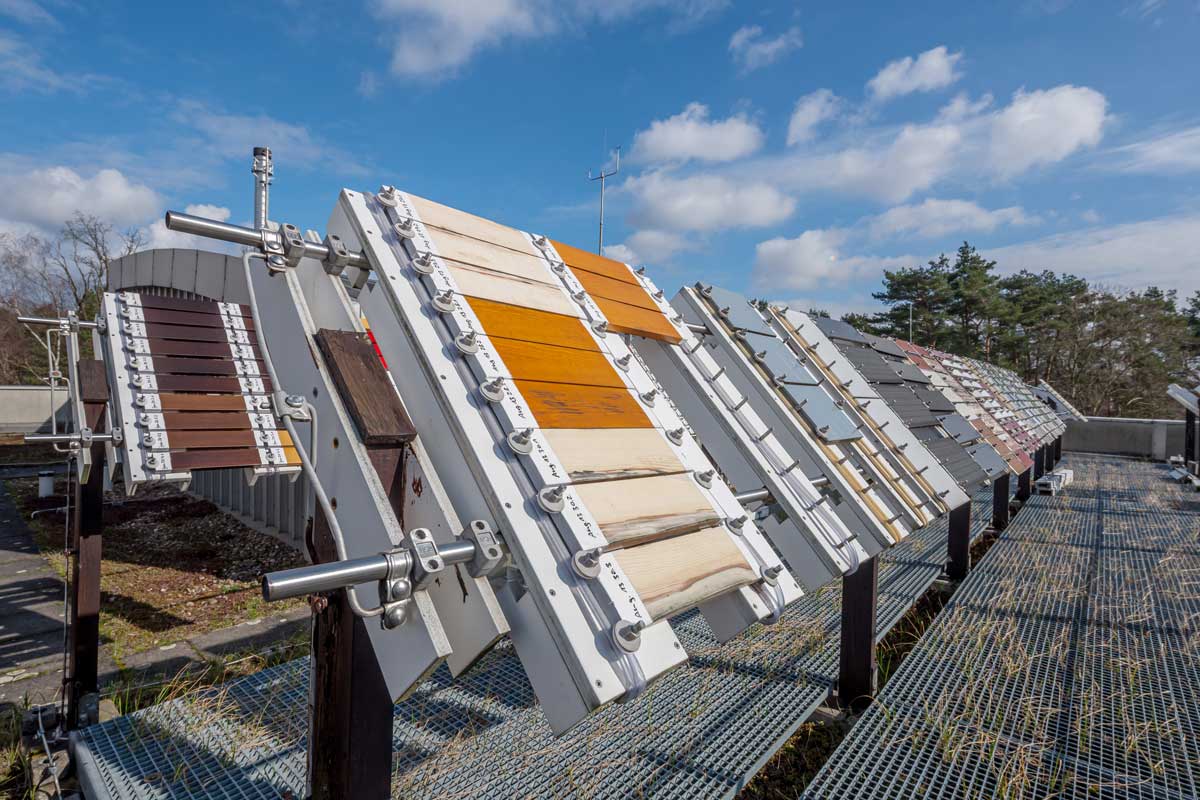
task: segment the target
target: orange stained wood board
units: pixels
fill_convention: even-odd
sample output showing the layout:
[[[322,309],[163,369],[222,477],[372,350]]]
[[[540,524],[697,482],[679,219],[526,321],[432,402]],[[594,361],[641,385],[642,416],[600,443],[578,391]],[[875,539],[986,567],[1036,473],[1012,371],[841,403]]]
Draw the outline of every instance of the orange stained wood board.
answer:
[[[575,487],[575,491],[604,533],[609,549],[628,547],[659,539],[675,536],[719,524],[721,516],[699,489],[690,473],[582,484]]]
[[[640,284],[632,272],[626,264],[553,240],[550,242],[566,264],[573,270],[584,270],[633,285],[640,288]]]
[[[581,311],[569,298],[560,286],[553,286],[535,281],[525,280],[484,268],[457,264],[450,262],[449,271],[459,290],[464,295],[519,306],[523,306],[566,316],[580,317]]]
[[[247,411],[244,397],[237,395],[219,395],[176,393],[163,393],[158,395],[161,406],[164,411],[238,411],[243,412]]]
[[[633,428],[652,428],[653,424],[630,390],[556,383],[516,380],[515,384],[532,412],[539,428],[548,429],[564,429],[597,428],[610,429]]]
[[[224,430],[222,431],[176,431],[168,434],[167,443],[170,449],[241,448],[258,446],[253,430]],[[287,431],[282,429],[277,431],[282,447],[294,449],[293,443]]]
[[[661,313],[660,308],[650,296],[643,287],[629,284],[625,282],[609,278],[595,273],[580,270],[573,272],[588,293],[594,298],[603,298],[614,300],[651,311]]]
[[[626,384],[603,353],[511,339],[493,338],[489,342],[497,352],[513,379],[626,389]]]
[[[548,312],[526,307],[500,303],[485,299],[472,297],[467,300],[487,336],[553,344],[565,347],[599,351],[598,346],[593,336],[578,318]]]
[[[520,278],[558,286],[559,282],[551,271],[545,258],[518,252],[481,240],[434,228],[430,234],[440,256],[445,259],[467,265],[482,267]]]
[[[565,469],[572,482],[581,483],[685,472],[685,468],[659,430],[648,428],[627,429],[557,429],[541,431],[548,445]]]
[[[518,230],[479,216],[414,195],[408,194],[414,207],[424,223],[433,226],[491,242],[504,247],[541,257],[540,253],[524,235]]]
[[[759,577],[731,538],[724,526],[714,527],[688,534],[618,551],[613,556],[636,590],[654,620],[664,619],[716,597],[754,582]]]
[[[609,329],[618,333],[625,333],[675,343],[681,342],[681,336],[667,318],[660,311],[650,311],[623,303],[603,298],[593,298],[607,320]]]

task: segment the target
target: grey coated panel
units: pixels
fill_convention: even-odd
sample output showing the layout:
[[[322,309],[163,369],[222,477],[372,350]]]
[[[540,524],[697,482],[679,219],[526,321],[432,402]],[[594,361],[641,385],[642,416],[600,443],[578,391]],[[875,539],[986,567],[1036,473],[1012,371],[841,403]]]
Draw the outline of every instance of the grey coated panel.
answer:
[[[753,343],[756,349],[756,359],[776,381],[806,385],[817,385],[819,381],[799,360],[797,356],[787,344],[777,338],[768,339],[764,338],[760,341],[756,339]]]
[[[922,384],[931,384],[930,380],[917,366],[906,360],[903,361],[889,360],[889,364],[904,380]]]
[[[820,436],[827,441],[845,441],[861,438],[861,434],[854,423],[847,415],[843,409],[837,406],[821,387],[815,386],[784,384],[780,389],[796,409],[817,431]]]
[[[948,434],[964,445],[979,439],[981,435],[971,423],[958,413],[951,413],[941,418],[941,424]]]
[[[739,294],[714,286],[700,284],[700,294],[713,305],[722,319],[733,329],[774,337],[774,333],[764,319],[749,303],[747,298]]]
[[[935,441],[926,442],[925,445],[961,486],[972,488],[984,482],[988,477],[984,471],[961,445],[949,438],[942,438]]]
[[[935,415],[948,414],[955,411],[955,405],[939,391],[932,390],[926,386],[915,383],[908,383],[909,387],[916,395]]]
[[[876,387],[882,397],[897,414],[905,425],[910,428],[934,425],[938,423],[937,419],[927,407],[922,403],[908,386],[902,385],[880,385]]]
[[[814,322],[825,334],[831,338],[868,345],[868,340],[852,326],[840,320],[824,317],[812,317]]]
[[[966,448],[980,467],[986,471],[989,476],[994,478],[1007,472],[1007,464],[991,445],[981,439]]]
[[[864,333],[863,335],[874,349],[882,353],[892,356],[907,360],[908,356],[893,340],[878,336]]]
[[[879,354],[867,346],[842,342],[839,347],[843,355],[853,363],[864,378],[872,384],[901,384],[902,380],[889,363]]]

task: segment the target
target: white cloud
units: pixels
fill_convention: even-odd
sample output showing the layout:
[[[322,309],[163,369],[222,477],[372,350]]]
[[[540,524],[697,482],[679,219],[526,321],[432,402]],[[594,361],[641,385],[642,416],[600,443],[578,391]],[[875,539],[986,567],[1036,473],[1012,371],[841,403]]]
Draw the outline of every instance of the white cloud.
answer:
[[[1016,92],[1010,105],[996,113],[991,120],[988,157],[993,170],[1002,177],[1011,177],[1033,168],[1058,162],[1080,149],[1099,144],[1107,117],[1107,100],[1102,94],[1088,87],[1062,85],[1048,90]]]
[[[1112,152],[1115,157],[1113,166],[1120,171],[1142,173],[1175,174],[1200,170],[1200,125],[1157,135],[1142,141],[1116,148]]]
[[[0,0],[0,16],[6,16],[26,24],[43,26],[58,27],[58,23],[54,16],[47,11],[42,5],[32,0]]]
[[[1093,209],[1087,209],[1080,213],[1080,217],[1083,222],[1093,225],[1100,223],[1102,219],[1101,215]]]
[[[901,205],[888,210],[870,220],[866,228],[872,238],[886,238],[913,234],[925,238],[935,238],[953,234],[976,232],[990,232],[1001,226],[1011,225],[1018,226],[1034,224],[1039,221],[1036,216],[1030,216],[1019,206],[988,210],[971,201],[953,199],[947,200],[930,198],[919,204]]]
[[[80,78],[74,81],[44,64],[41,54],[16,35],[0,30],[0,88],[14,92],[28,90],[47,92],[53,92],[63,90],[79,90],[91,78]]]
[[[603,253],[606,257],[629,264],[636,264],[640,260],[637,253],[625,243],[620,243],[611,245],[605,245],[603,249]]]
[[[684,162],[690,160],[709,162],[721,162],[735,160],[749,155],[760,149],[765,138],[760,128],[742,113],[720,120],[710,120],[709,107],[694,101],[678,114],[663,120],[654,120],[648,129],[638,132],[635,136],[632,149],[632,161],[645,163]]]
[[[839,228],[807,230],[795,238],[777,237],[757,244],[752,281],[753,285],[761,290],[770,292],[807,291],[828,285],[841,284],[864,277],[882,273],[884,269],[915,263],[912,257],[847,256],[842,251],[844,246],[852,237],[851,231]]]
[[[87,178],[69,167],[58,166],[0,175],[0,218],[10,222],[25,223],[45,229],[54,229],[80,210],[118,226],[139,223],[156,213],[162,207],[158,194],[148,186],[130,181],[123,173],[114,169],[101,169]]]
[[[962,75],[955,69],[963,53],[949,53],[945,46],[939,46],[922,53],[915,59],[907,57],[890,62],[874,77],[867,84],[867,90],[873,100],[881,102],[916,92],[928,92],[946,87],[957,81]]]
[[[803,46],[802,34],[798,27],[793,27],[775,37],[765,38],[763,29],[758,25],[740,27],[731,37],[728,48],[732,58],[743,74],[751,72],[774,63],[787,54]]]
[[[635,203],[629,219],[637,227],[652,230],[679,231],[711,231],[744,227],[763,227],[779,223],[791,215],[795,207],[795,201],[767,183],[759,181],[742,181],[722,176],[707,174],[676,178],[662,172],[653,172],[627,180],[621,189],[632,194]]]
[[[1200,288],[1200,214],[1192,213],[1065,233],[991,250],[984,254],[990,259],[996,260],[1002,272],[1009,273],[1025,269],[1036,271],[1047,269],[1076,275],[1097,283],[1136,289],[1152,285],[1165,289],[1178,289],[1185,296]]]
[[[654,263],[666,261],[678,253],[698,249],[699,242],[674,232],[649,229],[638,231],[629,236],[624,243],[605,247],[605,254],[630,264]]]
[[[957,122],[980,114],[991,106],[994,100],[992,94],[986,93],[974,101],[970,100],[969,96],[964,92],[955,96],[947,105],[940,109],[937,118],[939,122]]]
[[[667,12],[671,17],[670,29],[692,24],[725,7],[729,0],[492,0],[486,3],[475,0],[371,0],[369,10],[387,29],[384,34],[391,40],[391,72],[400,77],[438,79],[452,75],[482,51],[513,41],[536,39],[595,22],[611,23],[653,11]]]
[[[815,137],[817,127],[823,122],[836,117],[841,101],[831,90],[822,88],[800,98],[797,102],[789,121],[786,141],[789,146],[810,141]]]
[[[185,248],[211,250],[221,249],[220,244],[211,239],[173,231],[167,228],[163,219],[159,218],[146,228],[147,248]],[[227,222],[232,212],[228,208],[210,204],[192,204],[185,207],[186,214]]]

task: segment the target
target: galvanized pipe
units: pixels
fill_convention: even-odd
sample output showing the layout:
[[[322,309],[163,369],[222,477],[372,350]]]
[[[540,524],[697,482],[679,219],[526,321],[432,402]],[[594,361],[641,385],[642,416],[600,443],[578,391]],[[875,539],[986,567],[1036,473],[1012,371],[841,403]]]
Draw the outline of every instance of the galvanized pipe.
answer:
[[[57,327],[68,321],[63,319],[49,318],[26,316],[17,316],[17,322],[24,324],[43,325]],[[97,328],[98,324],[94,322],[82,321],[76,322],[80,328]]]
[[[461,539],[449,544],[438,544],[438,556],[448,565],[470,562],[475,557],[475,544],[471,541]]]
[[[391,565],[387,556],[383,554],[307,566],[269,573],[262,577],[262,592],[265,601],[274,601],[334,590],[384,579],[388,576]]]
[[[169,210],[165,216],[166,227],[171,230],[219,240],[257,249],[261,248],[263,243],[262,233],[254,229]],[[329,258],[329,249],[323,244],[304,240],[305,256],[324,261]],[[371,264],[362,252],[350,252],[348,265],[364,269],[371,269]]]
[[[269,191],[273,175],[273,161],[270,149],[266,147],[255,147],[253,151],[252,171],[255,181],[254,212],[254,224],[256,229],[262,230],[268,228],[269,200]]]
[[[80,434],[70,433],[68,434],[25,434],[23,438],[25,443],[68,443],[81,441]],[[112,434],[94,434],[91,438],[91,442],[106,442],[113,440]]]
[[[771,498],[770,491],[765,487],[762,488],[735,495],[735,499],[741,504],[745,504],[757,501],[765,501]]]

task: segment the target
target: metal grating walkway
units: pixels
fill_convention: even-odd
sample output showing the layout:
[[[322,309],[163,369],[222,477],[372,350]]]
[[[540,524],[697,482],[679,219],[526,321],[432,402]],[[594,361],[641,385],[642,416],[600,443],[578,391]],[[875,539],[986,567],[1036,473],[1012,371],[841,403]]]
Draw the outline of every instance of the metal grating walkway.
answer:
[[[834,584],[799,601],[772,627],[757,626],[723,647],[715,641],[699,613],[682,616],[672,624],[691,656],[689,663],[664,677],[638,700],[601,711],[559,740],[550,734],[517,658],[509,647],[500,646],[466,676],[452,682],[444,667],[395,710],[393,796],[409,798],[524,797],[719,797],[734,795],[826,697],[837,675],[840,586]],[[83,730],[74,744],[89,797],[136,798],[275,798],[304,795],[306,658]],[[945,517],[881,556],[877,629],[881,639],[940,575],[946,552]],[[972,535],[977,536],[991,519],[991,488],[974,497]]]
[[[1071,455],[1066,462],[1074,471],[1074,485],[1059,497],[1034,496],[973,572],[805,792],[808,798],[994,798],[1195,798],[1200,788],[1200,520],[1195,496],[1167,480],[1165,466],[1120,459]]]

